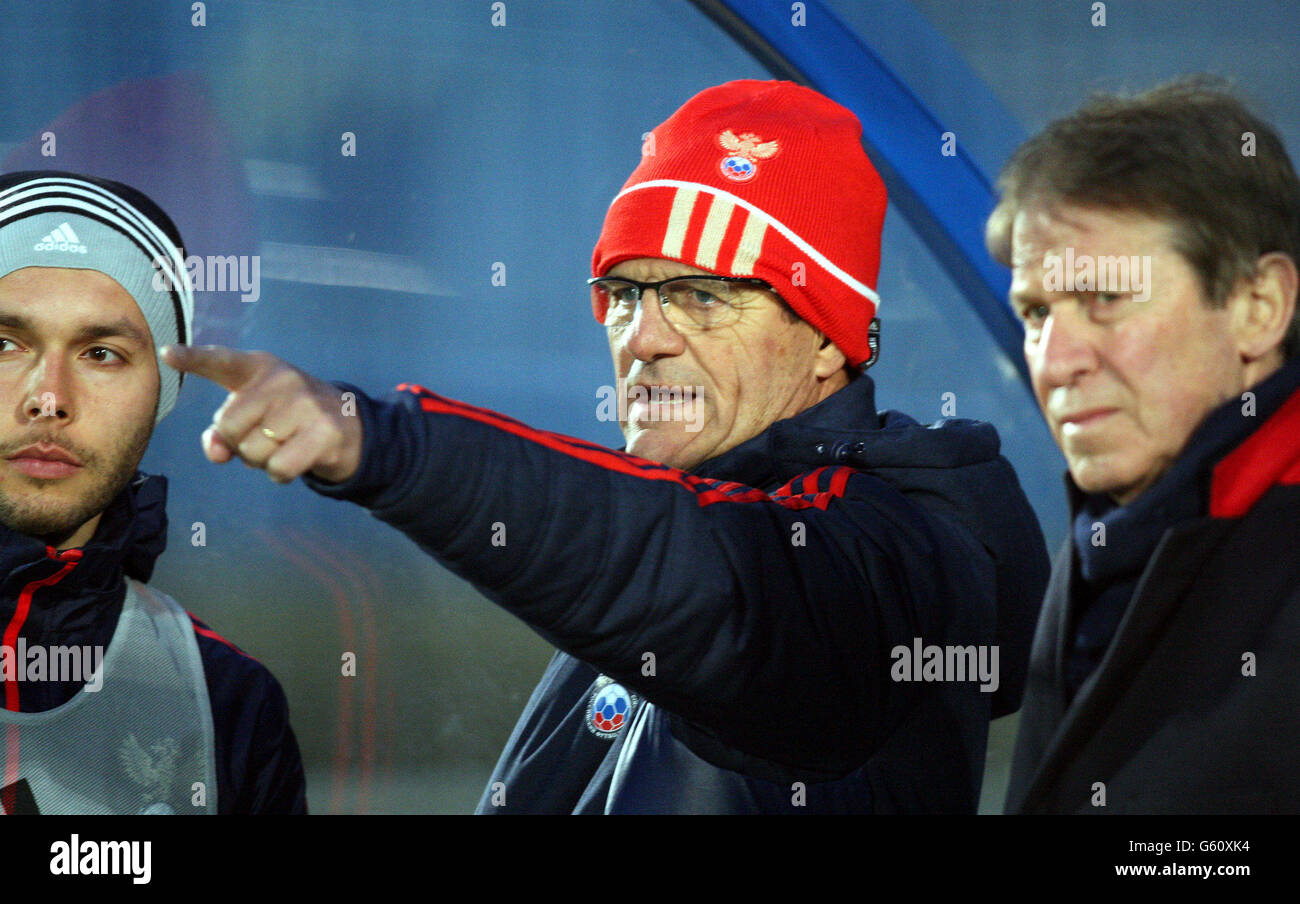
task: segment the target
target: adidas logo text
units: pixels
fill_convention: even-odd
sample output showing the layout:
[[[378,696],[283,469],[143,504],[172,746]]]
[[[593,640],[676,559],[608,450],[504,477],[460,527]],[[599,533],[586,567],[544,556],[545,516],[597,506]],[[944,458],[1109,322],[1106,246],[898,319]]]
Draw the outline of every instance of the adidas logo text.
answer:
[[[83,254],[88,253],[87,246],[81,243],[69,223],[65,222],[58,227],[34,245],[33,249],[37,251],[58,251]]]

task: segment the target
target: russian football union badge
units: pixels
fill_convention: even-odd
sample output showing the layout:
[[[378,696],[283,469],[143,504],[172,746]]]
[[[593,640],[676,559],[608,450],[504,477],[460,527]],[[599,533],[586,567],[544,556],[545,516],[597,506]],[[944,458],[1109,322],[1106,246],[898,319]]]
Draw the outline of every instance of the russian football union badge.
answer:
[[[586,723],[588,729],[598,737],[609,738],[616,737],[630,719],[632,711],[638,701],[637,696],[607,676],[601,675],[594,684],[588,701]]]

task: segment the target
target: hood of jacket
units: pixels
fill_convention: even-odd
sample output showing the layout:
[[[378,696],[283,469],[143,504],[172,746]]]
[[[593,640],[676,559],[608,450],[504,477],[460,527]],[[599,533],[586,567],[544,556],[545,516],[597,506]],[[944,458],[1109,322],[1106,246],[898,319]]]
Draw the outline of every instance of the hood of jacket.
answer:
[[[872,378],[863,374],[828,398],[697,467],[696,476],[736,481],[771,491],[814,468],[830,465],[847,465],[884,480],[914,503],[936,515],[959,523],[988,551],[995,564],[997,584],[997,637],[1003,674],[992,704],[995,717],[1017,710],[1027,670],[1027,657],[1050,570],[1045,542],[1036,517],[1009,462],[1000,453],[1000,439],[992,424],[965,419],[945,419],[926,426],[897,411],[876,412]]]

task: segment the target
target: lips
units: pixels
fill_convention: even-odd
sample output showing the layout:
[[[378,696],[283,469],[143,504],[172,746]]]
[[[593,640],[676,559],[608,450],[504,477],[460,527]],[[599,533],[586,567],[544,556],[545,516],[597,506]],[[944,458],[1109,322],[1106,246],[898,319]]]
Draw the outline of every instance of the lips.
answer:
[[[1057,420],[1063,433],[1073,434],[1096,425],[1119,410],[1114,408],[1094,408],[1078,411],[1070,414],[1059,416]]]
[[[41,479],[56,479],[68,477],[80,471],[83,466],[77,457],[58,445],[46,443],[38,443],[22,448],[6,458],[16,469],[30,477]]]
[[[640,424],[691,420],[698,398],[697,387],[679,384],[660,384],[636,383],[627,388],[625,418],[627,422]]]
[[[638,397],[654,399],[681,399],[690,400],[695,396],[695,387],[676,384],[653,384],[637,383],[629,387],[628,398],[633,399]]]

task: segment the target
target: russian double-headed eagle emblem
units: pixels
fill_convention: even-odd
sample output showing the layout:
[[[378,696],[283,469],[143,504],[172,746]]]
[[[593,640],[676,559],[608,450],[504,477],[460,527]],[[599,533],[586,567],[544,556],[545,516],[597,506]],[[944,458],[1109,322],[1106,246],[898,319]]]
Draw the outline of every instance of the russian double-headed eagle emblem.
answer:
[[[180,758],[180,747],[173,739],[167,738],[146,748],[131,733],[118,750],[118,760],[131,780],[140,786],[144,803],[149,804],[161,801],[170,795]]]
[[[729,129],[720,133],[718,140],[721,147],[731,153],[721,161],[720,168],[724,176],[732,181],[745,182],[755,177],[757,170],[756,161],[774,157],[779,149],[779,143],[775,140],[764,142],[753,132],[745,132],[738,136]]]

